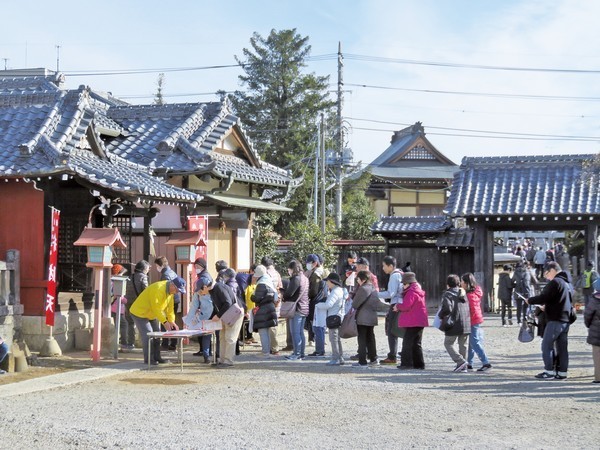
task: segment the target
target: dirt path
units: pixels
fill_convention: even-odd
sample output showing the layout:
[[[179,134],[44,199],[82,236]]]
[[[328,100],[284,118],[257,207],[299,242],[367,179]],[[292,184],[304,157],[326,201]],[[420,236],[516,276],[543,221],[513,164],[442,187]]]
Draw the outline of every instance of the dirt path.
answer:
[[[538,381],[532,377],[541,370],[540,341],[522,345],[516,340],[517,328],[502,328],[496,316],[486,320],[486,348],[494,368],[490,373],[452,374],[453,364],[443,349],[443,335],[437,330],[427,329],[423,340],[427,367],[425,371],[399,371],[393,366],[364,369],[325,366],[326,360],[288,362],[280,358],[261,358],[258,347],[247,348],[233,369],[217,370],[196,363],[189,347],[184,371],[180,373],[177,365],[150,371],[139,371],[71,387],[12,397],[4,408],[0,442],[13,442],[12,448],[147,448],[156,446],[166,448],[484,448],[599,448],[600,428],[597,424],[600,411],[600,387],[591,383],[592,365],[590,348],[585,342],[585,328],[579,319],[570,332],[571,363],[568,381]],[[377,329],[378,350],[382,356],[387,344],[380,325]],[[347,355],[355,351],[355,343],[345,341]]]

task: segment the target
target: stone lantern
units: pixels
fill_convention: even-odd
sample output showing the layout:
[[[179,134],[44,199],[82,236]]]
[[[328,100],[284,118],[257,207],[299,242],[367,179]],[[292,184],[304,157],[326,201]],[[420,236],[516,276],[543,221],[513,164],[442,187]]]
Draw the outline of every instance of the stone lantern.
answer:
[[[123,241],[117,228],[85,228],[80,236],[74,245],[87,247],[88,260],[86,266],[94,269],[94,291],[96,300],[94,310],[94,326],[93,335],[92,358],[95,361],[100,360],[102,319],[102,307],[104,276],[104,269],[112,267],[112,247],[119,247],[123,248],[127,246]]]

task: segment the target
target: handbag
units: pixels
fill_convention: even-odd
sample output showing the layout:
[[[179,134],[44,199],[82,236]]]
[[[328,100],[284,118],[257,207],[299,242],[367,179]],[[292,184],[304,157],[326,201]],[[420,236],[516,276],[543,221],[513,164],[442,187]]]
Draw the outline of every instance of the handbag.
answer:
[[[390,333],[394,336],[398,338],[402,338],[404,337],[406,332],[406,328],[402,327],[399,326],[399,324],[400,312],[393,312],[392,310],[392,314],[390,318],[391,322],[390,327]]]
[[[359,336],[358,335],[358,331],[356,319],[356,310],[352,309],[344,316],[340,326],[339,337],[345,339]]]
[[[451,313],[447,316],[442,319],[441,318],[440,330],[444,332],[446,332],[452,329],[455,325],[456,321],[456,317],[457,301],[453,301],[453,307]]]
[[[332,329],[338,328],[341,326],[342,320],[340,316],[336,314],[328,316],[327,316],[326,320],[326,324],[327,328]]]
[[[242,308],[236,303],[232,304],[220,318],[223,323],[228,326],[232,326],[234,324],[242,317],[244,313]]]
[[[293,302],[287,301],[289,302],[282,302],[281,304],[279,316],[282,318],[290,319],[293,318],[296,312],[297,301]]]
[[[571,308],[569,314],[569,324],[573,324],[577,319],[577,315],[575,307],[571,306]]]

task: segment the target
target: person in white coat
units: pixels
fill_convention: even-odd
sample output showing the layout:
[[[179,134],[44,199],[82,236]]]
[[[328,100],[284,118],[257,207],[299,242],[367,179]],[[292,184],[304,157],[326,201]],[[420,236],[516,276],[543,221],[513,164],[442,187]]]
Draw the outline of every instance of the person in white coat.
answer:
[[[341,340],[339,334],[339,327],[344,314],[344,293],[340,277],[337,273],[331,272],[325,280],[329,289],[328,296],[325,302],[317,304],[315,308],[315,317],[320,316],[324,313],[325,319],[325,323],[329,329],[329,338],[332,352],[330,361],[326,365],[343,365],[345,362],[343,356],[343,352]]]

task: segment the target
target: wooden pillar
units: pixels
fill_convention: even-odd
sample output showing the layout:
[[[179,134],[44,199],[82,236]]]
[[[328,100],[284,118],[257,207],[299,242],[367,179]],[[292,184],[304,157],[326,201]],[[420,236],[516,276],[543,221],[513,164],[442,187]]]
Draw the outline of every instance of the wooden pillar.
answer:
[[[598,246],[597,242],[598,236],[598,225],[587,225],[585,231],[585,265],[590,260],[594,262],[596,270],[598,270]]]
[[[474,274],[483,291],[483,296],[482,300],[485,311],[489,312],[492,308],[493,301],[493,232],[487,227],[485,223],[476,222],[474,226]]]

